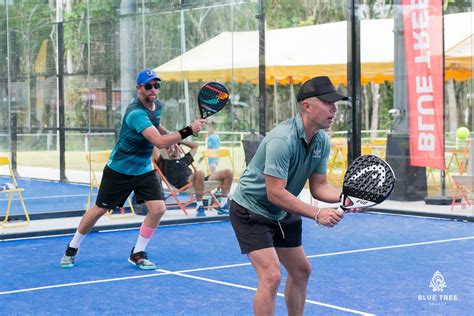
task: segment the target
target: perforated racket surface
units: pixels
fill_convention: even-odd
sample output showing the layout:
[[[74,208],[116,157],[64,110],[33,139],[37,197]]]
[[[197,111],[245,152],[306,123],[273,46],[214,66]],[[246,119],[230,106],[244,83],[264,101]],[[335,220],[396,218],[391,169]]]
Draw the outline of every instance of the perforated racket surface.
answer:
[[[346,172],[343,184],[343,189],[341,197],[341,208],[346,211],[351,209],[368,207],[373,206],[382,202],[389,197],[395,186],[395,175],[390,165],[382,159],[373,155],[363,155],[353,161]],[[343,204],[347,197],[354,204],[349,206]]]
[[[198,105],[201,117],[202,118],[206,118],[219,112],[228,103],[229,97],[229,93],[227,89],[223,84],[216,82],[208,82],[202,86],[198,94]]]

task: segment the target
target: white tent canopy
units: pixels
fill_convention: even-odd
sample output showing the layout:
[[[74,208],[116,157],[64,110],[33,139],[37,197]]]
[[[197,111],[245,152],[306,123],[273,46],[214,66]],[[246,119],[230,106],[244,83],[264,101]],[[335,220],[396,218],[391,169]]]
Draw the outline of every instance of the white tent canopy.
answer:
[[[302,82],[318,74],[328,74],[335,83],[342,83],[346,82],[347,62],[347,21],[285,29],[267,30],[265,43],[266,77],[267,83],[272,84],[276,81],[282,84]],[[214,80],[225,82],[233,81],[258,83],[258,46],[259,42],[257,30],[246,32],[224,32],[155,69],[163,80],[172,81],[181,81],[186,79],[192,82]],[[382,82],[386,80],[393,81],[394,39],[394,19],[361,20],[361,48],[362,82]],[[445,51],[454,55],[446,54],[446,68],[453,64],[455,67],[446,71],[448,78],[465,79],[472,77],[472,30],[473,12],[444,15],[445,27]],[[463,51],[469,53],[469,59],[462,55],[464,63],[455,62],[458,57],[453,49],[464,41],[467,46]]]

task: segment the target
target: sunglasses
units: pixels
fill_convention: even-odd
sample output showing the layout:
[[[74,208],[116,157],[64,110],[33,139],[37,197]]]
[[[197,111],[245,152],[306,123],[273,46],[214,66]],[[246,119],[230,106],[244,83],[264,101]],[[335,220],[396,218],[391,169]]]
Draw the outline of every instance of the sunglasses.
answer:
[[[160,83],[156,82],[158,83],[150,84],[152,83],[147,83],[143,85],[142,85],[145,89],[146,90],[151,90],[152,88],[157,89],[161,88],[160,87]]]

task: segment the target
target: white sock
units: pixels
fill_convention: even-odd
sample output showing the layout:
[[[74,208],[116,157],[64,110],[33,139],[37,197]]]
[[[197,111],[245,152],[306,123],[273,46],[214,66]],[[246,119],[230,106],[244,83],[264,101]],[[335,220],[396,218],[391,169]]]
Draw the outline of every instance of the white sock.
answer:
[[[221,197],[220,206],[220,207],[224,207],[227,203],[228,199],[227,197]]]
[[[203,206],[203,201],[202,200],[200,201],[196,201],[196,210],[201,206]]]
[[[85,237],[86,235],[81,234],[77,231],[76,231],[73,237],[73,238],[69,244],[69,248],[70,247],[78,249],[79,248],[81,243]]]
[[[135,246],[134,249],[134,253],[141,252],[139,251],[144,251],[148,244],[151,239],[152,238],[146,238],[140,235],[139,235]]]

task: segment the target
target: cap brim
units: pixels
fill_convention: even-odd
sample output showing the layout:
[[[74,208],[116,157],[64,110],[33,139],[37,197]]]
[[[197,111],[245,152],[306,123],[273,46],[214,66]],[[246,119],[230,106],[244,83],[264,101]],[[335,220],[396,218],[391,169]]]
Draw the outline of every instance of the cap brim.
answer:
[[[340,93],[336,92],[331,92],[326,94],[317,96],[317,98],[327,102],[331,102],[331,103],[343,100],[347,100],[350,99],[346,96]]]
[[[144,82],[141,84],[146,84],[146,83],[150,82],[150,81],[155,79],[156,80],[161,81],[161,79],[160,78],[156,76],[157,77],[153,77],[148,79]]]

